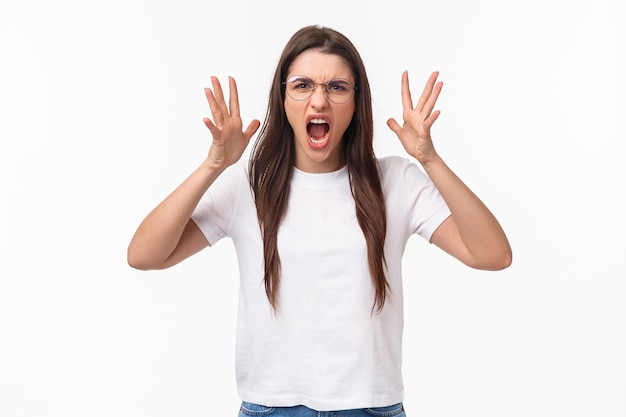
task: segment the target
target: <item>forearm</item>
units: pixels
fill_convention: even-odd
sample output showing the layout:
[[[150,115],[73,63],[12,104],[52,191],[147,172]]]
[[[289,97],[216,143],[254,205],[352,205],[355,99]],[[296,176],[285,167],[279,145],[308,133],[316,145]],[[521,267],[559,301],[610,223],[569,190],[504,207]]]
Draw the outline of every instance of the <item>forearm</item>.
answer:
[[[128,263],[132,266],[139,269],[159,269],[165,265],[169,257],[178,245],[184,230],[195,208],[203,195],[220,174],[221,170],[203,166],[197,169],[164,200],[146,216],[135,233],[128,248]]]
[[[440,192],[451,212],[459,234],[469,256],[465,262],[479,269],[501,269],[508,266],[511,261],[511,249],[507,238],[497,219],[485,205],[454,173],[438,155],[422,165],[426,172]]]

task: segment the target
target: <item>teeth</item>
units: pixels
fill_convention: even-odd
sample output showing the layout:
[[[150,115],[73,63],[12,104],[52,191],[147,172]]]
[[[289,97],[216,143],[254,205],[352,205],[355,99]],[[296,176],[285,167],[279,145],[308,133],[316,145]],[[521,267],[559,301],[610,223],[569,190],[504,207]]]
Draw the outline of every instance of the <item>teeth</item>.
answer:
[[[325,120],[321,119],[317,118],[319,119],[313,119],[309,122],[311,123],[316,124],[326,124],[327,122]]]

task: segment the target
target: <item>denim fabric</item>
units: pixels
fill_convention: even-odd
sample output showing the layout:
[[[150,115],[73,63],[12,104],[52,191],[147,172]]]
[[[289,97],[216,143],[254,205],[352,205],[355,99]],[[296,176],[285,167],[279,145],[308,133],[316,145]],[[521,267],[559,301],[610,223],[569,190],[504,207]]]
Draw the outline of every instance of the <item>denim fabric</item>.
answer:
[[[238,417],[334,417],[406,417],[402,403],[395,404],[390,406],[371,408],[356,409],[335,411],[316,411],[304,406],[284,407],[270,407],[246,402],[242,402]]]

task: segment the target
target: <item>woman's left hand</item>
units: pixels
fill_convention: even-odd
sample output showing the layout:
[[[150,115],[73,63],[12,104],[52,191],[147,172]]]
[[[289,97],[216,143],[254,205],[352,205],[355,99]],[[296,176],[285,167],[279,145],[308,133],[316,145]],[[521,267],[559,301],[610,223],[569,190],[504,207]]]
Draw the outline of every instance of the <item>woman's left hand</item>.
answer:
[[[439,73],[436,71],[431,74],[415,107],[413,107],[413,103],[409,86],[408,73],[406,70],[402,75],[402,93],[403,115],[403,124],[402,126],[392,117],[386,122],[389,127],[399,138],[405,150],[422,164],[426,163],[436,157],[437,155],[433,145],[430,132],[432,126],[440,114],[439,110],[433,111],[434,106],[443,86],[443,82],[437,82]]]

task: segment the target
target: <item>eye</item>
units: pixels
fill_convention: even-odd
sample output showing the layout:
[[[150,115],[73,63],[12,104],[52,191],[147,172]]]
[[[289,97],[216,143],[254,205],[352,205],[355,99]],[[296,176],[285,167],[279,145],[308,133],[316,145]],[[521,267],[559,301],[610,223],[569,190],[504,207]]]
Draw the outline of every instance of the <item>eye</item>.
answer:
[[[308,90],[312,88],[312,82],[306,81],[299,81],[295,83],[295,89],[299,89]]]
[[[332,80],[327,83],[327,87],[328,91],[341,92],[345,92],[350,90],[351,88],[351,84],[346,80],[336,79],[338,80]]]
[[[292,89],[295,90],[311,90],[315,87],[313,81],[305,77],[296,77],[289,78],[288,82]]]

